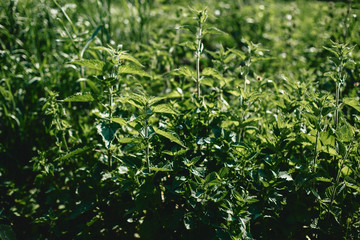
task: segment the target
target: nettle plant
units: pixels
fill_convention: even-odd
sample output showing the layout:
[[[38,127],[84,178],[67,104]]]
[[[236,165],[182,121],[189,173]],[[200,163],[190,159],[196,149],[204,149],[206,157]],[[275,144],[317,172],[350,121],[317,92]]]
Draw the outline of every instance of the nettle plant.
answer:
[[[96,229],[105,229],[103,234],[127,237],[138,234],[145,239],[150,239],[156,234],[162,237],[195,239],[205,235],[210,238],[250,237],[248,226],[249,219],[247,205],[255,201],[242,186],[241,182],[245,180],[245,170],[247,163],[243,160],[249,148],[237,144],[236,133],[223,128],[222,122],[230,116],[222,106],[227,103],[220,91],[211,92],[204,87],[203,94],[200,82],[207,78],[207,87],[218,86],[216,82],[220,81],[220,89],[233,79],[225,77],[214,68],[207,68],[202,71],[200,67],[201,55],[204,49],[202,41],[203,35],[222,32],[213,27],[205,28],[204,24],[207,18],[206,10],[200,11],[192,10],[197,21],[195,25],[185,27],[196,32],[196,40],[188,46],[195,51],[195,71],[182,66],[171,74],[191,79],[195,82],[195,91],[184,94],[167,94],[157,97],[148,96],[138,80],[151,81],[152,77],[144,70],[141,63],[121,48],[103,47],[91,47],[91,53],[100,59],[79,59],[71,62],[85,68],[84,77],[79,79],[82,84],[83,91],[56,102],[64,104],[64,108],[83,104],[92,108],[89,112],[94,119],[90,118],[88,124],[92,121],[99,137],[92,140],[88,146],[67,146],[64,133],[58,140],[60,146],[65,146],[57,158],[57,162],[89,157],[99,159],[74,170],[75,179],[70,181],[72,186],[70,192],[77,199],[82,199],[79,204],[68,200],[65,204],[77,206],[74,211],[63,211],[59,213],[50,213],[52,224],[62,218],[77,219],[85,219],[87,227],[80,231],[84,237],[93,232],[89,227],[96,223]],[[106,219],[112,205],[118,206],[122,201],[126,201],[114,217],[116,221]],[[58,226],[57,235],[63,226]],[[78,194],[88,194],[87,198]],[[92,197],[90,193],[96,193],[96,197]],[[46,219],[39,219],[41,224]],[[83,180],[89,185],[84,186]],[[105,188],[111,192],[105,193]],[[63,133],[61,128],[58,133]]]

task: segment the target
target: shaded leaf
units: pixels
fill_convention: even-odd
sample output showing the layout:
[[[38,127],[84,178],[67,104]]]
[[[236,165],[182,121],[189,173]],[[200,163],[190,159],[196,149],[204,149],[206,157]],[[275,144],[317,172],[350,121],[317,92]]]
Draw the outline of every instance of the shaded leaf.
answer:
[[[185,148],[186,148],[184,144],[183,144],[181,140],[174,136],[172,133],[168,132],[162,130],[157,128],[158,127],[153,127],[156,134],[158,134],[170,140],[171,141],[176,143]]]
[[[101,135],[106,148],[110,148],[110,145],[114,138],[115,133],[118,128],[118,124],[114,123],[110,123],[110,124],[105,122],[101,122],[96,125],[96,126],[98,133]]]
[[[12,226],[1,224],[0,225],[0,239],[3,240],[16,240],[16,237],[14,232],[11,227]]]
[[[85,147],[74,149],[76,150],[71,151],[63,156],[62,156],[58,158],[54,160],[56,161],[60,161],[65,160],[80,154],[87,151],[91,149],[91,147],[89,146],[83,146]]]

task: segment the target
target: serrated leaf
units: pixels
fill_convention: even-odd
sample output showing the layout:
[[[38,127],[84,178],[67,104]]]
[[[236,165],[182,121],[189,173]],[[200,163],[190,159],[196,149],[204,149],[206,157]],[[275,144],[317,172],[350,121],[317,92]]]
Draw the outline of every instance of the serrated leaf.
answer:
[[[111,142],[113,141],[115,134],[116,130],[119,128],[117,123],[110,123],[110,124],[105,122],[101,122],[96,125],[97,130],[99,135],[101,135],[106,148],[110,148]]]
[[[355,190],[359,193],[360,193],[360,186],[355,185],[346,181],[345,180],[345,184],[346,186]]]
[[[80,154],[87,151],[91,149],[91,147],[87,146],[84,147],[75,149],[75,150],[69,152],[63,156],[62,156],[58,158],[54,160],[56,161],[62,161],[70,158]]]
[[[335,139],[334,135],[330,134],[330,132],[328,131],[322,131],[324,132],[320,132],[320,139],[323,145],[332,145],[332,147],[335,143]]]
[[[197,49],[197,47],[195,43],[193,42],[187,41],[179,44],[178,45],[186,47],[193,51],[196,51]]]
[[[194,167],[190,169],[190,172],[196,176],[200,177],[204,177],[205,173],[206,172],[204,167]]]
[[[122,138],[118,139],[118,142],[121,143],[126,143],[124,144],[131,143],[137,143],[141,141],[140,138],[137,138],[134,137],[130,138]]]
[[[166,113],[176,115],[177,113],[167,104],[160,104],[152,107],[152,111],[156,113]]]
[[[335,73],[331,72],[327,72],[323,74],[325,75],[323,76],[329,77],[336,82],[338,81],[335,76]]]
[[[165,168],[151,167],[150,169],[151,171],[160,172],[165,172],[174,171],[171,169]]]
[[[138,94],[135,94],[128,96],[118,99],[122,102],[125,103],[129,103],[134,106],[140,109],[144,107],[147,103],[147,101],[146,97],[143,96]]]
[[[120,60],[126,60],[131,62],[135,64],[140,67],[143,67],[143,65],[134,57],[128,54],[121,54],[119,57]]]
[[[103,46],[97,46],[90,48],[93,49],[107,52],[110,56],[113,56],[114,54],[114,50]]]
[[[170,140],[171,141],[176,143],[185,148],[186,148],[184,144],[183,144],[181,140],[174,136],[172,133],[168,132],[162,130],[157,128],[158,127],[153,127],[154,130],[156,134],[158,134]]]
[[[183,158],[183,163],[188,167],[190,167],[195,164],[200,160],[201,156],[197,156],[193,158],[189,161],[187,158]]]
[[[127,121],[122,118],[111,118],[110,120],[117,123],[121,125],[126,125]]]
[[[335,55],[337,57],[339,57],[338,53],[333,49],[323,46],[323,48],[327,50],[328,51],[329,51]]]
[[[118,67],[119,74],[133,74],[145,77],[149,77],[150,79],[150,75],[146,72],[138,67],[134,65],[122,65]]]
[[[188,78],[193,78],[195,76],[195,72],[194,70],[187,67],[187,66],[183,66],[178,69],[176,69],[170,74],[175,75],[177,76],[182,75]]]
[[[355,109],[359,112],[360,112],[360,103],[359,99],[355,98],[344,98],[343,101],[343,103]]]
[[[151,97],[153,98],[148,99],[148,105],[151,106],[160,101],[166,98],[167,97]]]
[[[353,127],[346,123],[338,129],[336,130],[336,134],[339,140],[343,142],[347,142],[351,141],[354,135],[354,132]]]
[[[246,58],[246,54],[243,52],[236,49],[229,49],[228,51],[234,54],[239,57],[240,57],[241,60],[245,60]]]
[[[66,102],[89,102],[94,101],[94,100],[93,96],[89,93],[78,93],[74,95],[66,98],[63,100],[61,101]]]
[[[210,76],[219,80],[223,80],[224,78],[216,69],[212,68],[206,68],[202,71],[202,75],[206,76]]]
[[[192,25],[183,25],[181,26],[180,27],[180,28],[188,30],[193,33],[196,34],[197,30],[196,26]]]
[[[102,71],[103,67],[105,66],[105,62],[98,60],[73,60],[72,63],[86,67],[97,70]]]
[[[211,27],[204,29],[203,34],[203,35],[208,34],[215,34],[228,35],[228,34],[221,30],[215,27]]]

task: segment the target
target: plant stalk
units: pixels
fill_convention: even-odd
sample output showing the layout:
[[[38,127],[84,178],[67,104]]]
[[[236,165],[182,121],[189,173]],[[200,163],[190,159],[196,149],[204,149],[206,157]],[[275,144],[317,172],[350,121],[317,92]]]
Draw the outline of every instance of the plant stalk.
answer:
[[[148,128],[148,120],[146,120],[145,123],[145,137],[146,149],[145,156],[148,167],[148,172],[151,173],[150,161],[149,156],[149,149],[150,145],[149,141]]]
[[[200,20],[199,21],[199,25],[198,27],[199,31],[197,37],[197,43],[196,60],[196,73],[197,71],[196,79],[196,83],[197,99],[199,100],[201,95],[200,94],[200,60],[202,41],[201,42],[202,36],[202,24]]]
[[[112,112],[113,96],[113,87],[111,87],[113,86],[109,87],[109,120],[108,124],[109,130],[110,132],[111,126],[111,120],[110,120],[112,117]],[[109,143],[108,152],[108,165],[110,171],[112,168],[112,154],[110,148],[111,143]]]

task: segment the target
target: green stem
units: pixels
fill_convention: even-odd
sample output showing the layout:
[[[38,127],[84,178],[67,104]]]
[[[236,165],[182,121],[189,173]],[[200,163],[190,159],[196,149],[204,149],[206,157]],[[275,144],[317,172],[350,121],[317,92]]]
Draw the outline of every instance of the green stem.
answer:
[[[338,186],[339,186],[341,171],[343,167],[345,160],[348,158],[349,154],[350,150],[351,152],[353,142],[351,142],[347,152],[346,153],[345,157],[341,159],[340,167],[339,168],[337,173],[336,180],[334,185],[334,189],[331,196],[330,203],[330,208],[332,207],[336,192]]]
[[[148,172],[151,173],[150,161],[149,156],[149,148],[150,146],[148,132],[148,120],[146,120],[145,123],[145,138],[146,150],[145,154],[146,160],[148,167]]]
[[[197,73],[196,77],[196,81],[197,99],[199,100],[201,95],[200,94],[200,57],[202,49],[202,40],[201,42],[202,36],[202,25],[199,19],[199,28],[198,26],[199,31],[197,37],[197,43],[196,60],[196,69]]]
[[[113,86],[109,87],[109,119],[108,124],[109,130],[110,132],[111,126],[111,120],[110,120],[112,117],[112,112],[113,96],[113,87],[111,87]],[[108,162],[109,172],[112,168],[112,154],[110,148],[111,143],[109,143],[108,150]]]
[[[318,156],[318,149],[319,133],[320,133],[319,130],[316,130],[316,135],[315,150],[315,154],[313,162],[313,171],[316,172],[316,164]]]

